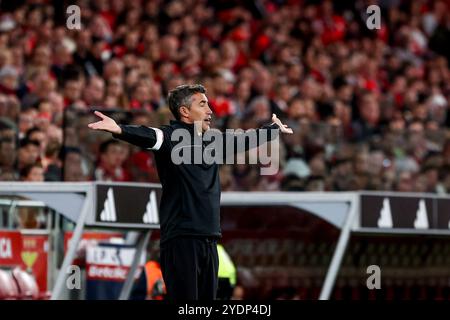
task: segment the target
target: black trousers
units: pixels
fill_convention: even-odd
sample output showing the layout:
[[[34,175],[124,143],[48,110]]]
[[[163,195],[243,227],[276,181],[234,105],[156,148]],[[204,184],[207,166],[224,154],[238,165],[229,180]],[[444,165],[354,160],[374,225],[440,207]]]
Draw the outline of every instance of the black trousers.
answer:
[[[160,253],[161,268],[166,288],[167,293],[166,297],[168,301],[175,302],[191,300],[195,300],[208,301],[216,299],[218,283],[218,266],[217,239],[198,237],[180,236],[161,244]]]

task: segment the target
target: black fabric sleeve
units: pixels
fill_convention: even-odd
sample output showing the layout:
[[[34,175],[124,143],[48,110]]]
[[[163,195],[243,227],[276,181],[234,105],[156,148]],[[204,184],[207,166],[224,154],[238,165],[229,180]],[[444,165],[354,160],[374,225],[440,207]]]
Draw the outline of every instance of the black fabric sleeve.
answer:
[[[133,125],[119,125],[122,130],[122,134],[113,134],[114,138],[125,141],[129,143],[143,148],[150,149],[155,148],[159,149],[161,145],[163,137],[162,138],[162,133],[158,136],[157,130],[161,130],[156,128],[152,128],[140,125],[139,126]]]
[[[245,132],[239,133],[229,133],[225,132],[223,135],[224,159],[225,159],[240,152],[248,151],[249,150],[258,147],[266,142],[271,141],[278,137],[279,133],[279,126],[273,122],[272,124],[263,126],[257,129],[249,130]],[[261,131],[266,130],[265,135]],[[232,150],[232,154],[230,154],[230,150]],[[250,137],[253,135],[253,138]]]

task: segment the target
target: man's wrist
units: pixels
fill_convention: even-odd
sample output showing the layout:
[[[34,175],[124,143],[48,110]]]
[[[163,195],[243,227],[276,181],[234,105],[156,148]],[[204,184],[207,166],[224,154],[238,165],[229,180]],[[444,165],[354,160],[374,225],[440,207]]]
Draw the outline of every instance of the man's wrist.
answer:
[[[118,128],[117,131],[113,132],[112,131],[113,137],[119,136],[123,134],[123,130],[121,125],[117,125]]]
[[[280,129],[280,126],[275,122],[272,123],[268,126],[272,129]]]

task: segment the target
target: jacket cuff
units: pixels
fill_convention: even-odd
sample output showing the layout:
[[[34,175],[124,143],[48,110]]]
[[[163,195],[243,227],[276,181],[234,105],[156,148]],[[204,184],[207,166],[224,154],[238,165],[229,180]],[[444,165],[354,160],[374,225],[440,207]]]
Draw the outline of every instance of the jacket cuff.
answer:
[[[262,128],[265,129],[280,129],[280,127],[275,123],[271,123],[273,124],[263,125]]]
[[[124,126],[119,124],[118,126],[121,128],[122,133],[120,134],[113,133],[113,135],[112,133],[113,138],[120,139],[124,137],[125,134],[126,136],[126,130]]]

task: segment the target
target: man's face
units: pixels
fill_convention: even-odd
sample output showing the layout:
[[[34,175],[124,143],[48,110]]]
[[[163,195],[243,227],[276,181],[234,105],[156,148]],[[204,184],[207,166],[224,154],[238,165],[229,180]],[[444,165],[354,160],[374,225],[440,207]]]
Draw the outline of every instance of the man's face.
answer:
[[[95,104],[101,103],[102,100],[104,95],[104,84],[103,80],[97,79],[92,79],[90,84],[89,85],[86,89],[85,93],[86,97],[85,97],[88,101],[88,103],[97,103]]]
[[[67,82],[64,89],[64,93],[65,97],[69,99],[70,101],[74,101],[80,98],[81,92],[81,84],[80,82],[75,80],[72,80]]]
[[[5,75],[1,80],[2,85],[11,90],[15,90],[16,89],[18,84],[18,80],[17,76],[11,75]]]
[[[47,143],[47,139],[45,133],[41,131],[36,131],[32,133],[29,138],[32,140],[39,142],[41,150],[41,152],[45,152],[46,147]]]
[[[406,192],[410,192],[413,191],[414,181],[411,173],[409,172],[403,172],[399,175],[397,189],[396,191]]]
[[[123,159],[122,155],[123,153],[122,146],[118,144],[113,144],[108,147],[108,148],[106,152],[102,155],[102,162],[111,168],[117,168],[121,166]]]
[[[82,159],[79,153],[75,152],[71,152],[66,155],[65,161],[64,180],[67,181],[82,181],[84,178],[84,176],[82,168]]]
[[[36,182],[40,182],[44,181],[44,173],[43,168],[37,166],[32,168],[25,180],[28,181]]]
[[[305,104],[300,100],[296,100],[292,102],[288,110],[290,117],[294,119],[298,119],[300,118],[307,117],[307,112]]]
[[[4,141],[0,146],[0,164],[1,164],[7,167],[12,167],[16,158],[16,151],[14,142],[8,142]]]
[[[365,121],[371,125],[377,125],[379,121],[380,115],[380,111],[378,102],[377,102],[375,97],[371,95],[367,95],[367,96],[363,98],[363,101],[360,109],[361,115],[361,116]]]
[[[24,164],[25,165],[32,164],[36,162],[39,156],[39,148],[34,145],[30,144],[25,147],[19,149],[19,162]]]
[[[213,113],[210,107],[209,108],[208,100],[205,94],[201,93],[197,93],[191,96],[191,105],[187,112],[188,112],[187,123],[201,122],[201,126],[203,132],[209,129],[211,124],[212,114]]]
[[[76,166],[78,166],[77,165],[81,167],[81,158],[80,154],[79,154],[75,152],[71,152],[67,154],[65,158],[65,165]]]

